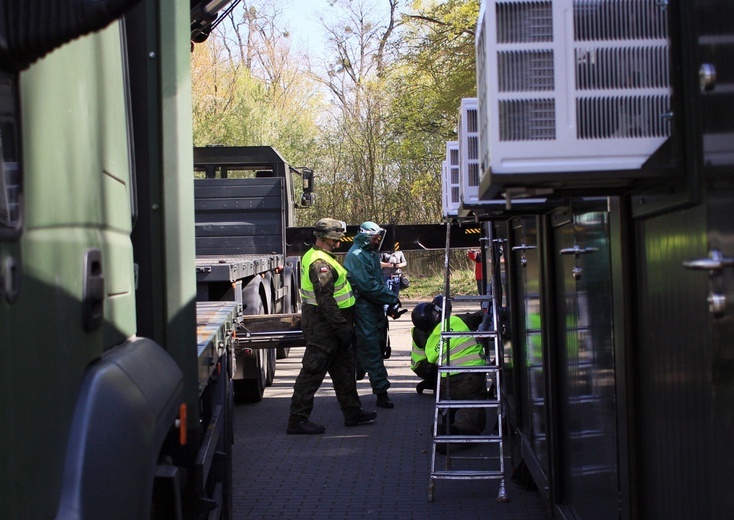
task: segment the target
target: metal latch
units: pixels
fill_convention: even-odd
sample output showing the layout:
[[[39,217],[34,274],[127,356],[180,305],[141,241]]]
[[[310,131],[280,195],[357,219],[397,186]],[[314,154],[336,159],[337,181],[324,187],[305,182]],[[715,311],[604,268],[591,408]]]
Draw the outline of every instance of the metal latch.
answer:
[[[530,246],[523,243],[519,246],[512,247],[512,251],[521,251],[521,266],[525,268],[527,264],[527,260],[525,252],[529,250],[537,249],[537,246]]]
[[[580,255],[588,254],[593,253],[598,251],[598,248],[592,247],[588,247],[584,248],[580,247],[576,244],[571,248],[565,248],[560,250],[560,254],[565,255],[575,255],[575,263],[574,267],[572,271],[572,276],[575,280],[579,280],[582,276],[583,270],[578,264],[578,259]]]
[[[716,249],[712,249],[708,258],[687,261],[683,262],[684,267],[695,270],[708,270],[712,274],[718,274],[723,268],[734,266],[734,258],[727,258],[723,256],[720,250]]]
[[[92,331],[100,327],[103,321],[104,313],[105,281],[102,266],[102,254],[100,250],[96,249],[89,249],[84,256],[83,287],[83,299],[82,303],[83,311],[83,320],[84,330],[88,332]]]
[[[734,266],[734,258],[724,257],[720,250],[713,248],[710,252],[708,258],[697,259],[683,262],[683,266],[688,269],[697,270],[705,270],[709,272],[710,283],[711,287],[707,300],[709,311],[714,317],[721,317],[725,313],[726,305],[726,298],[723,288],[718,287],[721,283],[714,280],[720,277],[724,268]]]

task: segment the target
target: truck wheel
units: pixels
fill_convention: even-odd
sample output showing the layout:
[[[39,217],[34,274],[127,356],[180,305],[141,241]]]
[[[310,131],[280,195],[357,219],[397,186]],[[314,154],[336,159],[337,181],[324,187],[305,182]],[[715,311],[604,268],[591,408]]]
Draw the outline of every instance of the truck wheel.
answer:
[[[244,369],[244,378],[234,380],[235,401],[249,403],[262,401],[265,387],[269,378],[272,382],[274,367],[270,366],[268,353],[270,349],[257,349],[255,355],[247,359],[247,365]],[[243,302],[246,306],[245,313],[249,315],[261,315],[266,313],[260,284],[251,284],[243,290]]]
[[[265,386],[271,386],[273,382],[276,369],[276,349],[270,348],[264,350],[266,354],[266,364],[267,368],[266,373]]]
[[[257,371],[257,376],[253,378],[233,380],[233,384],[235,399],[236,401],[246,403],[258,402],[262,400],[264,394],[265,384],[265,376],[264,371],[261,369]]]
[[[296,284],[295,277],[291,277],[290,286],[291,290],[284,296],[282,312],[287,314],[294,313],[300,313],[300,302],[297,291],[298,286]],[[286,359],[289,355],[289,347],[278,347],[276,359]]]

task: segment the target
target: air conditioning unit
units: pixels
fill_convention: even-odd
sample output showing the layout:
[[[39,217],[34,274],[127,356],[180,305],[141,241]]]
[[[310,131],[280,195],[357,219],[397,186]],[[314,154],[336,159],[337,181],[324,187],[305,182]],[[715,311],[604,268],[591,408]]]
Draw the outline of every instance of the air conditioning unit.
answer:
[[[442,174],[442,186],[443,214],[444,218],[457,216],[460,204],[460,174],[459,141],[448,141],[446,144],[446,157]]]
[[[479,141],[478,118],[478,98],[465,98],[461,100],[459,116],[459,131],[460,173],[460,201],[463,206],[475,205],[479,203]]]
[[[671,87],[669,76],[669,52],[667,2],[655,0],[484,0],[477,29],[477,72],[479,107],[480,156],[481,176],[491,175],[491,182],[511,184],[513,175],[542,173],[623,171],[638,170],[670,136]],[[614,174],[595,177],[613,184]],[[530,180],[542,177],[525,176]]]

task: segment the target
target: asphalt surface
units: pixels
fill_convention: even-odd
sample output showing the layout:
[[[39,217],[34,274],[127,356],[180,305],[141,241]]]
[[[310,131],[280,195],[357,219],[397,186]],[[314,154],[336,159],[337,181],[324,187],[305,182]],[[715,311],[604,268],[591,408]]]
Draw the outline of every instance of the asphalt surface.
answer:
[[[505,443],[505,493],[509,502],[498,502],[500,480],[435,480],[432,502],[428,492],[431,473],[431,432],[435,403],[433,393],[416,394],[415,387],[419,379],[410,371],[410,313],[415,302],[403,302],[409,312],[390,324],[392,355],[386,362],[392,386],[388,393],[395,404],[394,410],[377,408],[367,380],[357,382],[364,410],[377,410],[378,418],[373,424],[346,428],[328,374],[317,395],[311,420],[327,427],[323,435],[286,435],[286,431],[292,387],[299,370],[303,348],[291,349],[288,359],[278,360],[275,380],[260,403],[237,405],[235,415],[235,444],[233,448],[233,506],[235,519],[419,519],[476,518],[540,520],[546,518],[544,504],[537,491],[530,491],[510,479],[519,460],[507,439]]]

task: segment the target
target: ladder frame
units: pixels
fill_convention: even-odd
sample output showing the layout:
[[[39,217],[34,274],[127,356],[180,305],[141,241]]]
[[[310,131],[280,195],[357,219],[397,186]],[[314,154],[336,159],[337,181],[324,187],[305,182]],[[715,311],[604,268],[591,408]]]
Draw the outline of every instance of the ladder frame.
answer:
[[[450,288],[450,252],[451,224],[446,222],[446,243],[444,259],[444,296],[442,304],[441,338],[439,343],[438,372],[435,393],[435,402],[431,452],[430,475],[428,490],[428,500],[433,501],[435,489],[435,481],[440,479],[461,480],[500,480],[497,502],[508,502],[509,498],[506,493],[505,480],[503,422],[504,412],[501,379],[502,359],[500,355],[500,341],[497,290],[497,282],[493,279],[491,295],[478,295],[474,297],[451,297]],[[496,410],[498,434],[462,435],[450,435],[450,420],[444,421],[446,430],[443,434],[439,432],[439,417],[450,410],[461,408],[480,408]],[[446,331],[451,316],[448,301],[475,301],[480,302],[491,301],[493,331],[476,331],[458,332]],[[449,393],[448,374],[457,373],[483,373],[493,380],[496,391],[496,398],[484,400],[451,400],[449,396],[442,398],[442,380],[446,374],[446,393]],[[485,344],[485,359],[490,360],[490,354],[494,355],[494,365],[464,367],[450,366],[450,344],[451,338],[468,336],[481,339],[488,338],[492,340],[492,350]],[[498,444],[499,457],[476,456],[472,457],[451,457],[451,444]],[[452,470],[452,461],[454,460],[499,460],[499,470]],[[444,469],[436,469],[438,443],[446,445]],[[487,240],[491,243],[491,227]],[[444,347],[447,355],[444,365]],[[483,269],[487,273],[486,259]],[[495,269],[491,269],[493,278]]]

